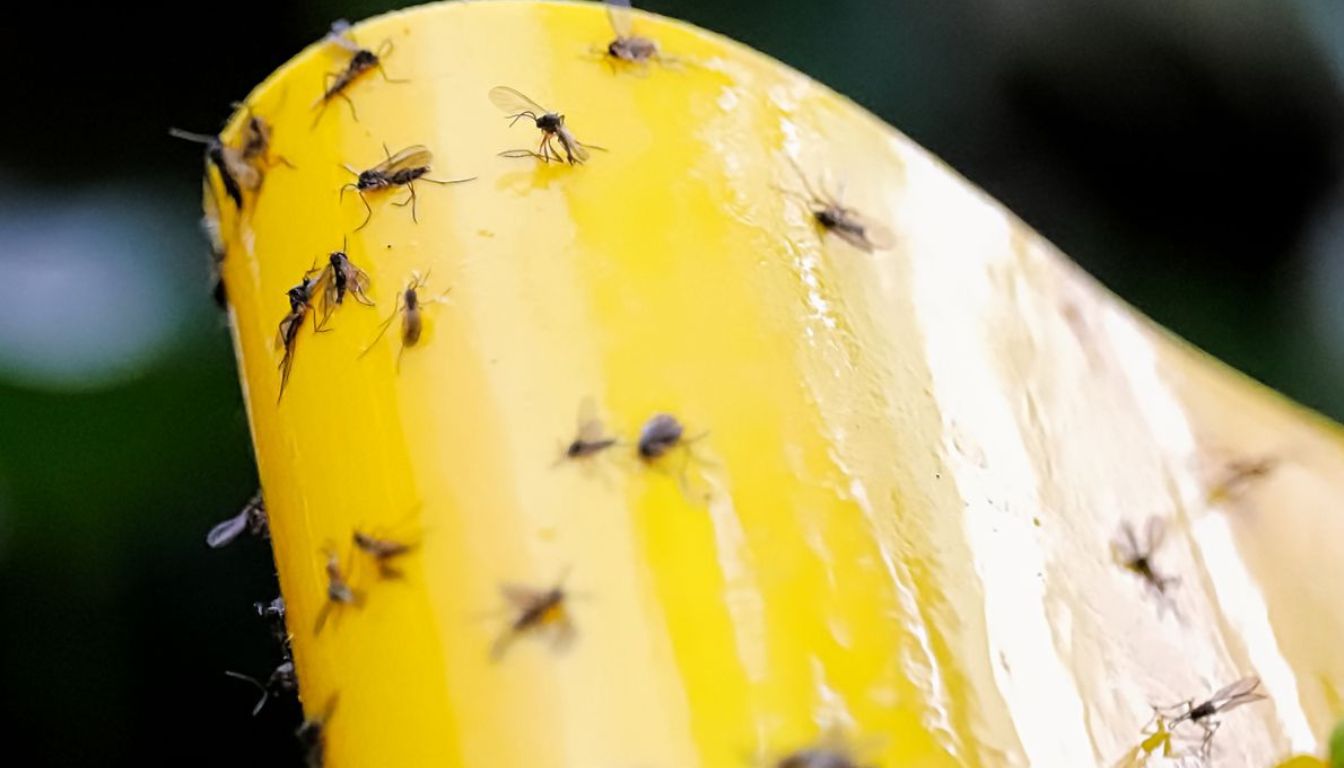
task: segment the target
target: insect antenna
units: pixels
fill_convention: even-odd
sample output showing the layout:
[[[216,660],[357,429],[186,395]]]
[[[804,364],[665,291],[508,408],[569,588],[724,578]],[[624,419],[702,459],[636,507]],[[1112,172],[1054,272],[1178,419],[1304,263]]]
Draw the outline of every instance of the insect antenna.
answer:
[[[228,677],[246,682],[256,687],[261,693],[261,697],[254,706],[251,713],[254,718],[261,712],[268,700],[270,693],[267,687],[255,678],[246,674],[225,670],[224,673]]]
[[[218,142],[218,137],[210,135],[191,132],[175,128],[176,127],[169,127],[169,135],[176,138],[196,143],[210,145]]]

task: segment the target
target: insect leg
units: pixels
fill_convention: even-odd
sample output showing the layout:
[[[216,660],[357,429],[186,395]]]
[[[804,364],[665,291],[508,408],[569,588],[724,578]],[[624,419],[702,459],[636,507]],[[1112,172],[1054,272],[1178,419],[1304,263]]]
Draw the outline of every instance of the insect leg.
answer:
[[[402,201],[396,202],[392,204],[402,208],[409,204],[412,208],[412,213],[413,221],[418,223],[416,207],[416,193],[414,187],[413,182],[408,182],[406,186],[409,192],[408,198]]]
[[[359,196],[366,209],[366,217],[362,224],[354,230],[356,231],[360,231],[368,224],[371,219],[372,213],[371,207],[367,201],[367,198],[362,190],[358,190]]]
[[[347,103],[352,113],[352,117],[356,122],[360,122],[357,113],[355,106],[350,98],[342,91],[338,91],[333,95],[337,96]]]
[[[410,79],[396,78],[391,78],[386,72],[380,61],[377,65],[377,68],[385,81],[389,83],[400,84],[410,83]]]
[[[392,321],[396,319],[401,307],[402,296],[399,292],[392,314],[380,325],[380,329],[374,340],[370,344],[360,355],[361,358],[369,352],[377,343],[385,333]]]

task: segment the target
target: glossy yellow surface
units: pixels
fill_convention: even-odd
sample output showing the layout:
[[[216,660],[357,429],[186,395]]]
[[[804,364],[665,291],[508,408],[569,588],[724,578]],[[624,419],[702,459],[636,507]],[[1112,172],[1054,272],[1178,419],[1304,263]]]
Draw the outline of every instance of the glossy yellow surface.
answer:
[[[904,137],[834,93],[738,44],[676,22],[638,15],[635,29],[663,47],[663,63],[611,66],[598,53],[612,36],[605,13],[595,4],[497,2],[431,5],[358,24],[353,35],[369,49],[392,40],[385,73],[368,72],[346,90],[359,115],[337,98],[313,124],[324,77],[350,58],[333,43],[310,46],[247,100],[274,128],[274,150],[296,166],[272,168],[242,217],[225,204],[225,281],[306,711],[315,717],[338,695],[328,726],[328,766],[760,767],[809,744],[842,742],[867,765],[1111,765],[1145,744],[1149,706],[1202,697],[1234,678],[1258,673],[1271,699],[1229,713],[1213,749],[1227,764],[1260,765],[1318,748],[1343,706],[1344,519],[1336,512],[1344,474],[1341,434],[1166,337],[1079,272],[1024,225]],[[278,405],[276,327],[289,308],[283,293],[348,236],[350,258],[371,275],[377,307],[341,306],[324,334],[301,331],[290,385]],[[503,83],[562,113],[579,140],[607,148],[578,168],[496,156],[502,150],[535,147],[540,134],[525,120],[510,128],[486,92]],[[897,247],[869,255],[818,229],[790,191],[802,189],[790,158],[811,177],[847,180],[845,201],[895,232]],[[500,584],[548,588],[563,576],[576,637],[564,648],[525,636],[495,662],[489,651],[510,619]],[[372,220],[341,185],[383,158],[383,146],[427,145],[434,178],[479,177],[457,186],[417,185],[417,224],[398,192],[369,192]],[[1167,609],[1110,558],[1109,543],[1122,520],[1170,519],[1155,566],[1182,579]],[[413,272],[428,274],[423,336],[396,367],[398,324],[362,358]],[[634,456],[639,425],[659,410],[675,414],[699,440],[650,468]],[[588,462],[557,462],[586,397],[625,442]],[[379,581],[373,560],[350,551],[354,528],[418,543],[399,581]],[[325,547],[335,549],[363,603],[334,610],[319,636],[312,629],[326,598]],[[1267,453],[1283,461],[1267,476],[1215,494],[1226,460]]]

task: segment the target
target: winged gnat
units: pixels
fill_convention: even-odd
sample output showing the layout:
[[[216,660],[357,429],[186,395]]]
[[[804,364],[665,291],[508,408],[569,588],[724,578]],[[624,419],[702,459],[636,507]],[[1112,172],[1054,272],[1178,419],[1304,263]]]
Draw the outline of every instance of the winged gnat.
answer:
[[[319,635],[331,612],[340,606],[361,606],[363,598],[362,594],[351,587],[346,578],[349,568],[342,569],[339,559],[333,549],[324,551],[326,561],[324,567],[327,579],[326,600],[319,612],[315,624],[314,635]]]
[[[654,40],[634,34],[631,19],[631,0],[606,0],[605,5],[609,21],[615,36],[606,46],[605,53],[612,60],[636,64],[642,64],[660,57],[659,48]]]
[[[281,372],[281,381],[277,403],[282,399],[292,368],[298,336],[304,321],[312,307],[311,301],[318,284],[320,270],[310,269],[305,274],[301,282],[287,290],[286,294],[290,305],[290,310],[281,321],[278,328],[276,344],[277,349],[284,349],[278,368]]]
[[[371,219],[372,210],[365,195],[366,192],[404,187],[409,191],[408,199],[393,204],[404,207],[409,204],[412,209],[412,219],[418,223],[415,182],[425,182],[444,185],[461,183],[474,180],[475,176],[459,179],[441,180],[429,178],[426,174],[430,171],[432,153],[422,145],[412,145],[392,155],[384,144],[386,159],[373,167],[360,172],[347,165],[343,167],[357,179],[341,186],[340,199],[347,189],[354,189],[366,208],[366,218],[355,231],[363,229]]]
[[[1169,718],[1167,723],[1168,731],[1174,731],[1182,723],[1189,722],[1200,727],[1203,732],[1201,751],[1206,757],[1210,751],[1213,739],[1221,724],[1215,717],[1247,704],[1267,698],[1264,694],[1257,692],[1261,682],[1258,677],[1250,676],[1236,681],[1220,689],[1205,700],[1197,704],[1191,701],[1169,707],[1157,707],[1159,714],[1163,711],[1181,710]]]
[[[568,594],[563,585],[565,573],[554,586],[540,589],[516,585],[501,585],[501,593],[515,613],[505,630],[491,647],[491,658],[500,661],[514,641],[523,636],[549,633],[553,649],[561,649],[573,639],[575,628],[568,610]]]
[[[547,163],[554,161],[577,165],[587,161],[590,156],[588,149],[605,151],[602,147],[586,144],[576,139],[566,126],[564,114],[548,110],[515,89],[504,86],[496,86],[489,91],[489,99],[506,114],[510,126],[527,117],[543,133],[537,150],[508,150],[499,154],[505,157],[535,157]]]
[[[399,372],[402,355],[407,348],[414,347],[420,340],[423,329],[423,305],[427,303],[440,303],[451,288],[447,289],[438,297],[426,300],[419,294],[429,278],[429,271],[422,276],[418,273],[412,273],[412,277],[406,288],[398,295],[393,311],[379,327],[377,335],[361,354],[361,358],[374,348],[398,315],[402,320],[400,338],[401,344],[398,350],[396,366]]]
[[[352,117],[358,122],[356,108],[346,92],[355,82],[368,73],[377,70],[388,83],[404,83],[408,80],[390,78],[383,66],[384,60],[393,53],[394,47],[390,39],[384,40],[376,51],[361,46],[350,37],[350,24],[344,20],[335,21],[324,40],[341,48],[351,55],[343,69],[325,74],[322,94],[313,105],[318,112],[313,121],[313,127],[317,124],[330,102],[336,98],[343,99],[350,109]]]
[[[324,328],[332,314],[344,301],[347,295],[364,306],[373,306],[373,302],[367,295],[370,285],[370,277],[348,258],[347,243],[343,241],[341,249],[330,253],[328,257],[328,263],[323,269],[318,279],[322,286],[321,302],[318,313],[317,328]]]
[[[576,430],[573,437],[565,447],[562,456],[557,460],[557,464],[566,460],[580,460],[590,458],[618,444],[618,438],[607,433],[603,423],[596,413],[596,408],[592,398],[585,398],[580,406]]]
[[[1180,583],[1179,577],[1165,576],[1158,572],[1153,559],[1165,536],[1165,519],[1155,516],[1146,521],[1142,542],[1135,534],[1133,527],[1127,521],[1121,524],[1119,537],[1113,544],[1114,552],[1118,561],[1123,567],[1141,578],[1149,588],[1159,595],[1166,595],[1168,589]]]
[[[659,413],[650,418],[641,429],[638,442],[638,456],[645,461],[653,461],[663,456],[674,448],[682,444],[684,436],[684,427],[676,417],[665,413]]]
[[[206,542],[209,547],[217,549],[230,544],[245,532],[264,538],[269,537],[264,501],[259,490],[237,514],[215,525],[207,534]]]
[[[294,665],[292,661],[286,660],[276,667],[264,683],[249,675],[226,670],[225,675],[251,684],[261,692],[261,696],[253,708],[252,715],[257,717],[271,697],[296,691],[298,686]]]
[[[225,192],[236,208],[240,211],[244,206],[244,189],[255,190],[261,185],[261,173],[244,158],[242,151],[238,148],[226,145],[217,135],[201,134],[170,128],[170,136],[206,146],[205,155],[207,165],[215,167]]]
[[[838,196],[814,189],[801,169],[790,158],[790,162],[804,187],[805,195],[781,189],[781,191],[800,200],[807,208],[814,220],[825,232],[833,234],[856,248],[867,253],[892,248],[895,239],[889,229],[865,216],[855,209],[844,205]]]
[[[356,547],[374,560],[378,569],[380,577],[384,579],[399,579],[403,577],[403,573],[393,561],[408,555],[415,550],[416,544],[375,536],[356,530],[352,534],[353,543]]]

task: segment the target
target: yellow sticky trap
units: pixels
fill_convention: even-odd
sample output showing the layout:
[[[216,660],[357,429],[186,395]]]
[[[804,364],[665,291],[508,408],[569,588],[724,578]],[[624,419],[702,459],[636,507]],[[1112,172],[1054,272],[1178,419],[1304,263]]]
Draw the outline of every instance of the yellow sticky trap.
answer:
[[[1335,719],[1323,689],[1344,687],[1341,558],[1344,459],[1337,434],[1161,333],[1074,268],[1027,227],[907,139],[835,93],[736,43],[677,22],[636,13],[634,29],[677,66],[611,67],[596,55],[614,36],[600,5],[515,1],[435,4],[373,19],[350,30],[357,45],[380,51],[391,77],[357,77],[342,91],[358,108],[333,103],[314,125],[326,72],[340,72],[351,52],[327,41],[299,53],[246,100],[272,128],[271,149],[295,168],[273,168],[244,213],[222,206],[232,327],[307,715],[340,696],[323,736],[328,766],[742,766],[750,755],[781,755],[833,725],[881,743],[863,762],[881,766],[1087,765],[1135,732],[1134,703],[1255,668],[1273,702],[1218,733],[1218,747],[1268,763],[1284,745],[1320,739]],[[491,663],[498,624],[476,618],[507,581],[541,584],[570,566],[587,596],[568,653],[513,653]],[[283,401],[276,328],[291,309],[284,292],[344,237],[350,258],[368,273],[375,312],[342,305],[323,334],[303,325]],[[1245,452],[1287,440],[1297,448],[1282,507],[1241,509],[1236,517],[1205,509],[1193,459],[1213,443]],[[362,598],[317,635],[311,629],[328,600],[322,545],[393,524],[426,533],[398,580],[363,579]],[[1105,536],[1133,509],[1172,515],[1174,535],[1162,565],[1183,577],[1179,628],[1136,599],[1131,577],[1107,561]],[[383,146],[427,148],[434,178],[474,181],[417,187],[417,223],[396,194],[369,195],[371,213],[338,195],[352,165],[384,157]],[[560,113],[581,141],[601,146],[581,166],[498,155],[542,140],[535,123],[510,126],[487,95],[498,85],[517,89]],[[636,456],[638,427],[663,411],[707,436],[695,443],[697,494]],[[411,275],[432,273],[434,289],[453,288],[398,371],[399,343],[370,345]],[[825,225],[781,190],[797,188],[795,165],[810,179],[848,179],[842,203],[890,232],[890,249]],[[620,442],[605,453],[602,478],[554,459],[588,396]],[[237,143],[244,114],[225,133]]]

